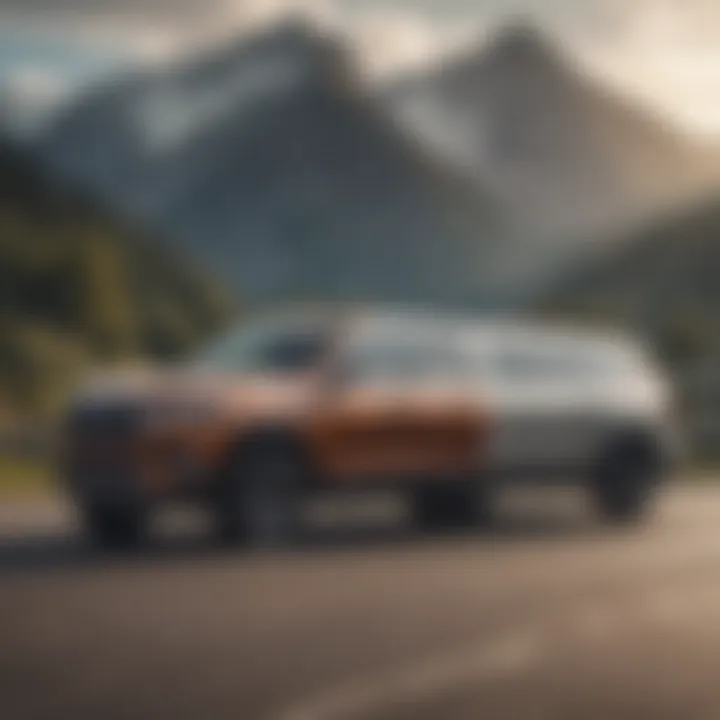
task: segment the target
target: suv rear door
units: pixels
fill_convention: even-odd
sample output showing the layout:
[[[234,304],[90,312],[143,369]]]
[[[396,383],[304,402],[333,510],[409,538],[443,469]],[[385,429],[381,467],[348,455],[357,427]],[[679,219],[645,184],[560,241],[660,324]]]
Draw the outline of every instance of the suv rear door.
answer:
[[[590,358],[578,341],[562,336],[555,336],[538,331],[524,331],[500,335],[496,338],[489,355],[488,365],[491,381],[487,383],[486,396],[493,418],[489,449],[490,464],[504,469],[546,473],[571,471],[586,463],[592,454],[598,427],[596,408],[598,378]]]

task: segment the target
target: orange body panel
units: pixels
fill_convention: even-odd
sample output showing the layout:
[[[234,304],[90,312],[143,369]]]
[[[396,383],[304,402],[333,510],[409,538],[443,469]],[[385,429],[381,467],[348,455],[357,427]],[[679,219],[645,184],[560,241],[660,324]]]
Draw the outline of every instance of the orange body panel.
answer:
[[[347,478],[405,476],[465,472],[477,467],[480,457],[484,423],[479,411],[453,395],[436,394],[424,397],[410,392],[398,393],[374,391],[356,391],[329,403],[308,419],[307,435],[321,469],[326,475],[341,482]]]
[[[254,379],[225,377],[214,380],[212,393],[205,378],[201,381],[183,378],[182,395],[203,396],[211,409],[208,417],[185,421],[169,413],[167,427],[149,428],[138,431],[130,438],[97,435],[69,437],[70,464],[76,468],[129,468],[146,495],[157,497],[172,495],[176,490],[199,489],[216,481],[237,446],[247,437],[266,428],[279,426],[301,439],[323,483],[340,485],[365,480],[419,477],[471,472],[479,466],[487,423],[479,407],[458,394],[443,390],[404,391],[359,389],[328,393],[315,377],[280,384]],[[161,394],[157,387],[146,402],[149,414]]]

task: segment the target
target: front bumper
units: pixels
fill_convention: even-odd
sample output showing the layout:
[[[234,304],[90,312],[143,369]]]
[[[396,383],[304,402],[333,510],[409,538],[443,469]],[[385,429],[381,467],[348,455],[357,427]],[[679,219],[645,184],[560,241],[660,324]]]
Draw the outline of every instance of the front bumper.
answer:
[[[130,439],[114,438],[75,438],[68,443],[63,473],[71,493],[83,502],[110,504],[149,503],[200,493],[208,487],[217,473],[219,455],[180,436],[170,437],[151,437]]]

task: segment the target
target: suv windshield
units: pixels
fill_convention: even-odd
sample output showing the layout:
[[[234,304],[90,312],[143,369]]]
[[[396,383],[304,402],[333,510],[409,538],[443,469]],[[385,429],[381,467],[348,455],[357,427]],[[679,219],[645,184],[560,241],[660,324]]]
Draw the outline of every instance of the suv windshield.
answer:
[[[244,326],[209,347],[193,364],[194,368],[201,371],[221,372],[276,373],[286,374],[308,371],[318,366],[325,354],[329,343],[329,334],[327,329],[316,323],[265,323]]]

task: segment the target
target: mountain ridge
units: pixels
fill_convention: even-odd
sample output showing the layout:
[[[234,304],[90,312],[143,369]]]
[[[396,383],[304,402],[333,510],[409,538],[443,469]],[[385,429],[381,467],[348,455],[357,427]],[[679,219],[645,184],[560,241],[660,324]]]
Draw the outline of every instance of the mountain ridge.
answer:
[[[98,156],[110,160],[104,168],[79,167],[85,186],[98,186],[129,214],[165,234],[187,251],[197,252],[249,297],[262,302],[315,293],[330,299],[351,293],[350,299],[411,299],[422,296],[440,302],[471,294],[479,284],[469,269],[483,270],[479,261],[483,249],[499,232],[490,201],[480,189],[440,162],[401,131],[379,104],[340,44],[303,26],[291,25],[248,42],[248,51],[231,44],[230,56],[244,58],[220,84],[243,89],[212,121],[199,124],[179,142],[152,153],[143,148],[147,135],[126,149],[124,141],[144,132],[137,107],[124,110],[133,120],[118,132],[118,148],[107,148],[107,137]],[[158,103],[159,87],[177,91],[178,78],[192,77],[190,96],[196,92],[193,83],[206,72],[194,68],[227,68],[221,47],[218,58],[199,56],[165,74],[147,76],[148,86],[132,92]],[[93,99],[78,107],[75,125],[82,127]],[[72,121],[72,113],[49,144],[60,143]],[[177,107],[192,106],[193,97],[183,100],[182,82],[176,96]],[[115,114],[101,103],[97,113],[100,118]],[[78,155],[66,146],[62,152],[74,158]],[[87,139],[79,132],[81,144],[87,153]]]
[[[569,52],[532,25],[509,26],[490,41],[447,61],[437,70],[394,82],[385,92],[386,101],[408,128],[469,174],[490,185],[527,227],[548,226],[547,234],[584,234],[603,229],[603,218],[623,220],[675,200],[683,201],[720,176],[720,148],[709,163],[707,148],[693,143],[656,113],[607,86],[575,65]]]
[[[364,80],[341,41],[302,24],[292,23],[195,55],[145,77],[135,75],[80,102],[44,146],[49,164],[69,180],[96,191],[112,206],[202,258],[258,302],[292,299],[294,294],[328,296],[346,292],[378,300],[425,295],[427,301],[511,302],[530,296],[599,242],[625,237],[620,231],[704,193],[717,162],[665,124],[575,68],[561,47],[535,27],[514,26],[435,71],[378,89]]]

